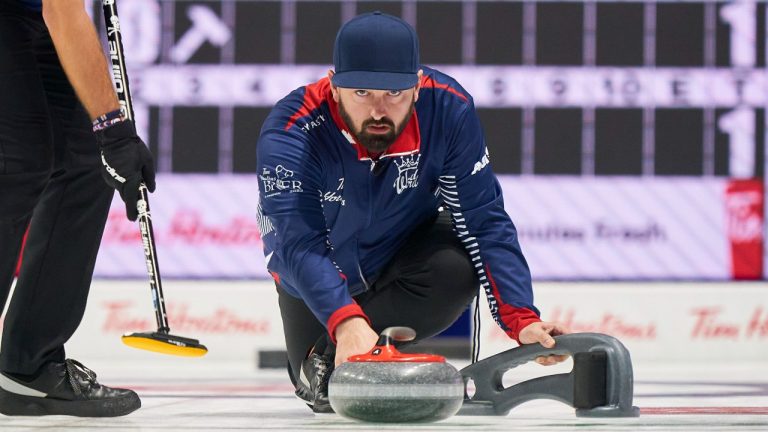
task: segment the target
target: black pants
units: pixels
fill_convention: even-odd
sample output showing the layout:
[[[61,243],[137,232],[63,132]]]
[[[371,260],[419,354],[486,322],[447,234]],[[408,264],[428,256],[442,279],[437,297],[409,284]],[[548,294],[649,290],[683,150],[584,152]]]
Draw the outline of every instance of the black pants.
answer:
[[[477,293],[479,282],[467,253],[454,232],[448,214],[442,212],[437,219],[418,228],[405,245],[387,266],[370,290],[354,297],[371,321],[373,329],[378,333],[390,326],[405,326],[413,328],[417,333],[416,341],[434,336],[449,327],[464,311]],[[326,329],[315,317],[303,301],[288,294],[278,286],[279,303],[292,377],[298,377],[302,361],[312,347],[328,339]]]
[[[0,306],[6,304],[24,232],[29,224],[29,233],[17,285],[4,322],[2,344],[0,351],[0,371],[30,375],[48,361],[64,360],[64,344],[72,335],[82,319],[97,254],[113,193],[100,176],[100,157],[88,115],[78,100],[63,71],[40,13],[30,12],[12,2],[2,1],[0,5]]]

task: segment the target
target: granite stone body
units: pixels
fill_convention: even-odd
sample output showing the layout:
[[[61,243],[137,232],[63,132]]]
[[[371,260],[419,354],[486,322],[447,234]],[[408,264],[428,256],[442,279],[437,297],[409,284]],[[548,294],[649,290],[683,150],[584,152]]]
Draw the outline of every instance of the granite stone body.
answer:
[[[464,396],[464,384],[461,375],[452,365],[442,362],[345,362],[336,369],[329,380],[329,401],[335,412],[345,417],[370,422],[404,423],[409,422],[433,422],[451,417],[461,408]]]

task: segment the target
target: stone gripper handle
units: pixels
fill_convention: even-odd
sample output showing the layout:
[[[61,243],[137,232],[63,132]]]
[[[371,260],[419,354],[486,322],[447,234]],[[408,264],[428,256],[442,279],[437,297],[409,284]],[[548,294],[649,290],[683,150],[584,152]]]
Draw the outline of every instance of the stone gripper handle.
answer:
[[[639,409],[632,405],[633,393],[633,371],[629,352],[619,340],[611,336],[595,333],[575,333],[555,337],[556,344],[554,348],[545,348],[538,343],[520,346],[479,361],[461,370],[465,385],[465,400],[458,415],[505,415],[513,408],[527,401],[537,399],[553,399],[574,407],[578,417],[639,417]],[[506,388],[501,383],[505,372],[541,356],[567,354],[574,358],[574,367],[570,373],[544,376],[525,381]],[[471,398],[466,392],[466,387],[470,380],[474,382],[476,390]]]

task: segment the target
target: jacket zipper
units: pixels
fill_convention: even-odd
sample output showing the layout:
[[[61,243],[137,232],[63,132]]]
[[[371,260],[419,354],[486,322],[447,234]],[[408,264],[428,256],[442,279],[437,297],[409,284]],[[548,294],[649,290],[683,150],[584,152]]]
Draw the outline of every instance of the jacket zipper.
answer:
[[[364,228],[366,229],[370,227],[373,209],[372,190],[373,173],[376,163],[375,161],[371,160],[371,165],[369,175],[366,179],[368,192],[367,198],[368,204],[368,210],[366,218],[366,222]],[[370,290],[370,286],[364,275],[360,264],[359,241],[359,235],[355,235],[356,242],[356,246],[355,248],[357,257],[356,262],[358,273],[365,287],[366,292]]]

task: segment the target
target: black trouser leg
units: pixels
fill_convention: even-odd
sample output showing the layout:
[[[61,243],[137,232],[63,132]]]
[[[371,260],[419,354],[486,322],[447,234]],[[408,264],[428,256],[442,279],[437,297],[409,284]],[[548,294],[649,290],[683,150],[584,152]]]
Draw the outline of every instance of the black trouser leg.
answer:
[[[9,3],[3,2],[0,6],[0,307],[5,305],[11,286],[24,232],[37,202],[46,184],[53,162],[53,150],[50,126],[48,120],[48,108],[42,81],[30,77],[39,75],[33,46],[34,32],[25,18],[19,15]]]
[[[311,311],[302,300],[288,294],[277,284],[278,298],[287,350],[289,371],[289,376],[295,386],[302,362],[306,357],[310,349],[317,343],[318,339],[326,336],[326,329],[314,316]]]
[[[447,213],[442,213],[435,223],[416,232],[398,253],[369,291],[360,295],[356,299],[372,322],[373,329],[378,332],[392,326],[405,326],[413,328],[417,334],[417,341],[432,337],[446,329],[462,314],[477,293],[479,283],[467,252],[456,236]]]
[[[98,171],[86,168],[82,170],[72,170],[51,179],[32,218],[21,269],[16,288],[8,310],[3,331],[2,349],[0,353],[0,370],[30,375],[48,361],[63,361],[65,356],[63,346],[79,325],[84,313],[97,253],[113,193],[103,180]]]
[[[442,214],[435,222],[419,228],[398,253],[369,291],[355,297],[372,323],[373,329],[378,332],[390,326],[407,326],[417,331],[417,340],[432,337],[449,327],[464,311],[477,293],[478,283],[476,273],[466,252],[453,231],[447,214]],[[279,299],[290,365],[294,377],[298,375],[303,360],[308,352],[318,341],[326,337],[326,329],[317,320],[301,299],[294,298],[278,287]]]
[[[12,276],[12,263],[16,261],[21,236],[31,213],[30,229],[17,285],[4,322],[2,346],[0,350],[0,370],[18,374],[32,374],[48,361],[64,360],[64,344],[72,335],[82,319],[97,253],[113,193],[101,177],[98,147],[90,127],[90,119],[75,95],[61,67],[40,15],[4,8],[0,9],[0,92],[3,102],[0,107],[0,214],[13,216],[0,219],[0,239],[3,245],[0,255],[0,298],[5,300]],[[11,247],[5,248],[7,238]]]

